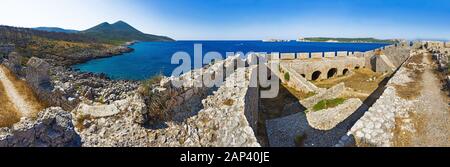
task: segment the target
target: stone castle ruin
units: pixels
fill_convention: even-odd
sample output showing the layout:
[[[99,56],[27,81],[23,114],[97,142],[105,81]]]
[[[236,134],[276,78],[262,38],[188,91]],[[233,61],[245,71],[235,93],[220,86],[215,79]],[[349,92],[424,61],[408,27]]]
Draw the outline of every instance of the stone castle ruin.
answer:
[[[193,70],[179,77],[166,77],[142,94],[137,89],[129,91],[123,98],[114,98],[106,103],[98,103],[83,97],[72,99],[74,107],[62,107],[72,113],[72,121],[83,146],[195,146],[218,147],[257,147],[334,146],[354,146],[355,141],[365,137],[358,132],[361,120],[377,106],[377,102],[385,91],[389,91],[386,86],[391,78],[395,78],[397,72],[410,57],[414,48],[423,44],[400,43],[365,52],[349,52],[345,51],[318,53],[290,53],[254,54],[247,59],[242,59],[238,56],[231,56],[224,60],[216,62],[201,69]],[[31,58],[28,63],[26,79],[39,92],[59,86],[46,74],[48,65],[42,60]],[[280,80],[280,92],[277,97],[270,99],[261,98],[261,90],[268,89],[260,86],[251,86],[252,79],[257,78],[260,65],[269,67],[270,80]],[[224,77],[224,82],[216,87],[198,87],[194,84],[204,76]],[[333,107],[320,108],[320,104],[330,100],[342,101]],[[250,62],[256,57],[267,60],[266,64],[257,64]],[[74,91],[82,95],[87,88]],[[174,82],[181,83],[181,87],[172,86]],[[364,88],[365,83],[372,85]],[[56,99],[61,96],[52,94]],[[226,73],[226,69],[233,69]]]

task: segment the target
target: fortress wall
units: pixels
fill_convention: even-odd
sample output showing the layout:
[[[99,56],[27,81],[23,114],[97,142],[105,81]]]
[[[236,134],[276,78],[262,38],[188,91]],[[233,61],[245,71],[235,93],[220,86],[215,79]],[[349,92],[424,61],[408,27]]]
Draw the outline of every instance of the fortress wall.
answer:
[[[340,51],[338,52],[337,53],[337,57],[344,57],[348,56],[348,52],[346,51]]]
[[[259,117],[259,99],[260,95],[259,88],[258,86],[252,86],[250,84],[245,95],[244,100],[245,106],[244,110],[244,114],[250,127],[252,128],[255,134],[257,134],[258,123]],[[255,82],[256,81],[257,81],[258,70],[257,66],[254,66],[249,68],[248,75],[249,73],[249,79],[253,78]]]
[[[331,58],[335,57],[336,56],[336,52],[325,52],[324,55],[324,57]]]
[[[309,59],[310,57],[309,58],[309,53],[297,53],[297,59]]]
[[[396,125],[396,116],[407,114],[409,110],[408,109],[416,102],[406,100],[398,96],[396,92],[396,85],[402,85],[406,77],[408,77],[409,73],[407,68],[402,65],[389,81],[384,91],[377,101],[375,102],[353,126],[346,135],[341,138],[337,147],[361,145],[365,146],[366,145],[376,147],[390,147],[394,145],[394,128]]]
[[[363,53],[363,56],[365,60],[365,67],[371,69],[373,69],[371,62],[371,59],[373,55],[374,57],[375,53],[372,49],[371,51],[367,51]]]
[[[314,59],[318,59],[321,58],[319,59],[323,58],[323,52],[312,52],[311,54],[311,58]]]
[[[295,53],[281,53],[280,55],[280,59],[285,60],[292,60],[296,58],[296,57]]]
[[[295,68],[289,67],[293,64],[281,63],[280,64],[280,69],[286,73],[278,74],[277,74],[282,81],[282,82],[286,83],[292,88],[294,88],[302,92],[308,93],[309,92],[317,92],[321,90],[316,86],[310,82],[300,74],[294,70],[293,69]],[[284,74],[289,72],[290,80],[288,81],[284,78]]]
[[[279,60],[280,58],[280,53],[278,53],[274,52],[276,53],[271,53],[269,56],[269,60]]]
[[[350,70],[356,67],[360,67],[360,68],[364,67],[365,63],[365,59],[357,57],[338,57],[340,58],[328,59],[324,59],[320,61],[309,60],[307,61],[285,62],[281,62],[281,66],[288,71],[292,71],[300,75],[298,76],[304,75],[307,80],[313,80],[313,73],[317,71],[321,72],[319,80],[327,79],[327,74],[330,69],[337,69],[337,75],[342,75],[344,70],[346,69]]]

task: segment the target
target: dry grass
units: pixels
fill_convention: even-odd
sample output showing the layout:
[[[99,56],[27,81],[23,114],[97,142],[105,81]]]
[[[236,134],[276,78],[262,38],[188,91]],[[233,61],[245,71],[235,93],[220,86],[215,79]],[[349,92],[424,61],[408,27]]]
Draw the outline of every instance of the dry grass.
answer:
[[[20,115],[15,108],[12,102],[10,101],[5,92],[5,90],[1,82],[0,83],[0,127],[9,127],[16,123],[20,121]]]
[[[14,86],[20,95],[23,97],[25,101],[27,101],[30,106],[34,109],[34,112],[31,113],[31,117],[36,117],[38,113],[39,112],[43,110],[46,106],[44,103],[39,100],[33,90],[28,86],[26,82],[17,78],[10,70],[3,66],[0,66],[5,73],[9,80],[13,83],[14,83]]]
[[[406,69],[408,70],[409,76],[412,80],[412,82],[410,82],[404,85],[393,85],[396,89],[397,95],[402,98],[408,100],[412,100],[417,98],[421,93],[423,86],[421,82],[422,80],[422,75],[424,72],[423,68],[418,67],[423,61],[423,56],[425,55],[415,55],[409,60],[405,66]]]
[[[345,98],[358,98],[363,101],[378,88],[380,83],[385,79],[387,75],[383,75],[382,73],[376,73],[369,69],[365,68],[361,68],[359,69],[353,70],[353,74],[348,76],[339,77],[326,80],[319,81],[313,82],[316,86],[323,88],[330,88],[342,82],[344,83],[347,88],[351,88],[352,91],[347,91]],[[368,80],[372,78],[372,82]]]
[[[232,106],[234,104],[234,100],[230,99],[227,99],[222,103],[227,106]]]
[[[402,130],[403,123],[403,119],[396,117],[395,120],[395,126],[393,130],[394,136],[394,146],[399,147],[407,147],[411,145],[411,143],[412,133],[408,131]]]
[[[283,88],[284,87],[293,95],[299,100],[305,99],[313,96],[316,95],[316,94],[317,93],[313,92],[306,93],[293,88],[283,83],[282,84]]]

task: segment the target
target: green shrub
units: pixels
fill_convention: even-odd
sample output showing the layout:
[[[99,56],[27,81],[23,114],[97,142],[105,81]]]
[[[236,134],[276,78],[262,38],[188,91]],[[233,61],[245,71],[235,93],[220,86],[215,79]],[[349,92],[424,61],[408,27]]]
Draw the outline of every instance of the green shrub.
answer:
[[[315,105],[313,106],[313,110],[316,111],[317,111],[325,109],[332,108],[344,103],[346,99],[340,98],[335,98],[337,99],[323,100],[319,102]]]
[[[290,81],[290,76],[289,72],[287,72],[284,74],[284,78],[286,81]]]
[[[297,147],[303,147],[304,145],[304,143],[306,139],[306,134],[299,134],[301,135],[297,135],[295,138],[295,143]]]

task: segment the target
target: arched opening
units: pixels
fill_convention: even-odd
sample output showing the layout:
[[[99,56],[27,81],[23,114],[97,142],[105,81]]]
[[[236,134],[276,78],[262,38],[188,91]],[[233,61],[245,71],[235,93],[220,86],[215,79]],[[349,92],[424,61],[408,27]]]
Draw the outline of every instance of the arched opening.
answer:
[[[333,68],[329,70],[327,74],[327,78],[329,79],[334,77],[335,76],[336,76],[338,70],[336,69],[338,68]]]
[[[349,70],[348,69],[344,69],[342,74],[344,75],[344,76],[348,74]]]
[[[321,72],[320,71],[316,71],[312,74],[312,78],[310,78],[314,81],[319,79],[321,75]]]
[[[355,67],[356,71],[357,70],[361,68],[358,66]]]
[[[301,74],[302,77],[305,78],[306,78],[306,75],[305,74]]]

